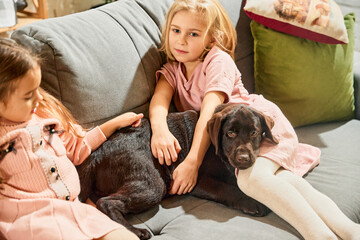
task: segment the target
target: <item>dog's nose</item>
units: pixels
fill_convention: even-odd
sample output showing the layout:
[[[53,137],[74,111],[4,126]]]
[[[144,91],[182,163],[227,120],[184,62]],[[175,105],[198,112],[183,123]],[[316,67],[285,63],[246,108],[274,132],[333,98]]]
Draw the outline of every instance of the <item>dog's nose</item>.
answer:
[[[250,157],[249,154],[238,151],[236,155],[236,161],[241,164],[248,163],[250,161]]]
[[[241,145],[237,148],[236,147],[234,158],[233,158],[235,162],[234,164],[237,168],[244,169],[251,167],[255,159],[253,156],[252,148],[250,142],[249,144]]]

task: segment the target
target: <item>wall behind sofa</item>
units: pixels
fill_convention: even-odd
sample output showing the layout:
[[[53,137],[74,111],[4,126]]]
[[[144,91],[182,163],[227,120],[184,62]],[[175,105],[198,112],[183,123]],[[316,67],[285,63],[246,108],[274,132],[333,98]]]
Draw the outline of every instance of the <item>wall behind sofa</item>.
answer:
[[[101,3],[105,3],[105,0],[47,0],[48,16],[51,17],[57,17],[67,15],[73,13],[79,12],[90,9],[91,7]]]
[[[105,2],[105,0],[47,0],[48,16],[51,17],[55,17],[67,15],[73,13],[84,11],[90,9],[91,7]],[[344,15],[349,12],[355,12],[356,16],[355,35],[355,48],[357,52],[360,52],[360,0],[335,0],[339,5]]]
[[[343,14],[344,15],[350,12],[354,12],[356,17],[355,24],[354,32],[355,38],[355,50],[356,52],[360,52],[360,1],[358,0],[334,0],[337,2],[341,9]]]

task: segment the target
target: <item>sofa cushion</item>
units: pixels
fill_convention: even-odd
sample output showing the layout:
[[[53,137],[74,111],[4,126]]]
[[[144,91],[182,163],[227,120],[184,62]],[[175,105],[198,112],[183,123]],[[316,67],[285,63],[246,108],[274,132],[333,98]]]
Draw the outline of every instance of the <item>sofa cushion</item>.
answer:
[[[245,7],[245,12],[254,20],[268,27],[278,31],[319,42],[335,44],[342,43],[348,43],[348,38],[345,27],[342,21],[343,17],[339,7],[334,0],[320,1],[322,0],[298,1],[266,0],[248,0]]]
[[[238,68],[241,73],[241,79],[243,83],[245,88],[250,92],[248,93],[254,93],[255,89],[254,82],[254,53],[253,48],[254,44],[254,40],[250,30],[250,24],[251,20],[245,13],[243,9],[246,1],[242,1],[240,15],[238,21],[236,25],[237,39],[237,44],[235,50],[235,62]]]
[[[162,1],[153,5],[151,1],[139,1],[123,0],[99,8],[58,18],[48,19],[26,26],[15,31],[11,37],[22,44],[33,49],[43,57],[42,72],[43,77],[42,87],[61,100],[66,107],[71,111],[80,124],[86,127],[91,127],[126,111],[148,112],[148,104],[154,90],[155,84],[154,78],[155,72],[162,65],[163,61],[157,49],[160,43],[160,30],[166,12],[172,1]]]
[[[355,144],[360,143],[360,129],[360,121],[353,119],[349,121],[328,123],[324,124],[317,124],[296,128],[296,131],[300,142],[305,142],[308,144],[316,146],[321,149],[321,157],[319,166],[314,169],[306,178],[311,184],[311,185],[331,198],[349,218],[358,223],[360,222],[360,185],[358,184],[360,181],[360,148]]]
[[[153,77],[152,73],[145,73],[157,68],[161,59],[157,52],[153,51],[154,43],[158,41],[158,32],[150,32],[152,25],[156,31],[163,21],[165,10],[173,0],[121,0],[94,11],[88,11],[89,16],[78,14],[50,20],[40,21],[17,30],[13,37],[23,44],[32,47],[44,56],[44,69],[43,86],[55,93],[60,98],[66,100],[65,104],[72,109],[73,113],[81,116],[84,123],[93,124],[92,120],[103,121],[107,117],[128,109],[141,111],[146,108],[140,98],[147,97],[130,94],[147,87],[146,81]],[[288,224],[273,213],[263,218],[254,218],[216,203],[186,195],[167,198],[160,205],[141,213],[127,216],[131,222],[138,226],[150,229],[154,234],[153,240],[175,240],[222,239],[231,240],[244,239],[261,240],[265,239],[276,240],[282,239],[291,240],[301,239],[300,235]],[[319,166],[305,177],[322,192],[330,196],[353,221],[360,222],[359,202],[360,196],[359,181],[360,163],[359,159],[360,153],[356,145],[359,141],[360,121],[354,120],[346,122],[313,125],[295,129],[301,142],[309,143],[321,148],[322,154]],[[243,29],[241,25],[245,15],[240,12],[240,20],[237,22],[239,0],[222,0],[239,32]],[[102,82],[91,85],[95,88],[75,91],[76,84],[83,86],[93,74]],[[146,30],[134,27],[127,29],[131,23],[138,24],[145,11],[149,16]],[[99,68],[97,64],[119,68],[112,73],[104,70],[101,74],[91,68]],[[87,91],[94,91],[97,86],[101,92],[96,100],[103,100],[96,103]],[[126,92],[123,86],[129,86],[129,93],[122,98],[115,93]],[[241,51],[234,54],[241,59],[252,54],[248,51],[243,56]],[[135,12],[127,18],[129,6],[133,8],[129,11],[139,11],[139,16],[134,17]],[[83,31],[84,37],[80,34],[69,35],[68,32]],[[87,57],[76,58],[81,49]],[[102,51],[106,51],[106,55],[96,60],[98,54],[102,55]],[[134,61],[139,67],[134,71],[134,65],[127,61]],[[130,37],[134,43],[129,44],[129,49],[125,49]],[[83,92],[82,96],[70,95],[67,91],[77,94]],[[109,103],[113,100],[114,96],[121,103]],[[144,36],[138,36],[136,31],[143,31]],[[90,101],[80,98],[84,96],[90,97]],[[87,61],[96,62],[89,67]],[[87,31],[81,29],[88,24]],[[133,57],[133,53],[138,54],[138,58]],[[116,110],[113,114],[108,108]],[[111,16],[115,12],[120,16]],[[142,46],[138,44],[146,39]],[[116,61],[122,61],[121,67]],[[131,104],[135,100],[139,105]],[[72,25],[66,27],[65,22]],[[102,74],[109,78],[103,79]],[[242,42],[241,35],[238,42]],[[111,84],[114,80],[118,84]],[[80,110],[86,112],[76,113]]]
[[[230,209],[221,204],[186,195],[184,196],[174,196],[164,200],[160,205],[141,213],[126,216],[129,221],[139,227],[146,228],[154,235],[153,240],[201,239],[214,240],[222,239],[231,240],[245,239],[260,240],[277,240],[281,239],[292,240],[302,239],[296,230],[275,214],[271,213],[265,217],[252,217],[236,210]],[[295,129],[299,137],[299,141],[311,144],[320,148],[322,152],[320,164],[304,177],[317,189],[330,197],[349,218],[356,222],[360,223],[360,206],[359,202],[360,196],[360,174],[360,163],[359,159],[360,153],[360,148],[353,147],[355,142],[360,142],[360,135],[353,133],[360,132],[360,121],[356,120],[342,122],[319,124],[297,128]]]
[[[43,76],[42,87],[62,101],[83,127],[91,127],[104,122],[110,118],[127,111],[143,112],[147,116],[149,104],[155,85],[155,72],[165,62],[157,50],[160,44],[161,28],[165,20],[165,15],[174,0],[166,0],[160,1],[155,4],[151,1],[143,0],[124,0],[108,4],[102,7],[54,19],[48,19],[20,28],[12,34],[12,38],[24,45],[32,49],[43,57],[42,72]],[[249,33],[248,19],[240,8],[242,0],[220,0],[228,11],[234,25],[240,25],[246,27],[243,31],[251,38],[245,42],[241,41],[237,46],[235,55],[238,61],[238,65],[246,77],[245,85],[253,88],[253,66],[252,37]],[[240,14],[245,21],[238,22]],[[85,99],[86,103],[78,100]]]
[[[355,17],[352,13],[345,16],[345,23],[348,30],[349,40],[349,44],[323,44],[281,33],[265,27],[253,21],[251,25],[252,32],[255,40],[255,85],[256,93],[261,94],[266,98],[278,105],[293,125],[297,126],[319,122],[349,119],[354,116],[353,62],[354,50],[354,41],[353,34]]]

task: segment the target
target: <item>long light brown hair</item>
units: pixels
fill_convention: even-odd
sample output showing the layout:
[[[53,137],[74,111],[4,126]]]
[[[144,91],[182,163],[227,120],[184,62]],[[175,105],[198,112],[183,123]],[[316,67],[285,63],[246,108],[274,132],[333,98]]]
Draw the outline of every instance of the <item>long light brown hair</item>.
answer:
[[[4,38],[0,38],[0,101],[6,105],[10,95],[14,92],[18,85],[19,79],[27,73],[28,71],[36,66],[41,64],[41,59],[29,50],[12,40]],[[80,137],[79,132],[75,130],[74,124],[78,124],[68,109],[57,99],[45,91],[44,89],[40,88],[40,92],[44,99],[39,104],[37,113],[40,117],[55,118],[59,120],[64,128],[65,131],[69,131]]]
[[[226,52],[234,59],[234,54],[236,42],[237,40],[236,31],[226,11],[220,3],[216,0],[176,0],[167,12],[165,24],[162,29],[161,44],[160,51],[163,51],[167,57],[167,61],[172,62],[177,61],[171,53],[169,45],[169,36],[171,23],[176,13],[183,10],[188,11],[199,14],[206,24],[207,26],[205,34],[209,34],[209,36],[215,40],[215,45],[221,49]],[[204,49],[203,58],[207,55],[205,54],[211,49]]]

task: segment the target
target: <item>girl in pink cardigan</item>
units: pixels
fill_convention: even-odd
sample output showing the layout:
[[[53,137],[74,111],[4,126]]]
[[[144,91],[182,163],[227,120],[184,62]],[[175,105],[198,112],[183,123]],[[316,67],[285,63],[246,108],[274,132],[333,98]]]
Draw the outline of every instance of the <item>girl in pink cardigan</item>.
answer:
[[[236,174],[239,188],[245,193],[267,206],[298,230],[305,239],[337,239],[337,235],[342,239],[360,239],[360,225],[353,222],[341,212],[332,200],[312,187],[302,176],[318,164],[320,156],[320,149],[312,146],[299,143],[295,132],[292,126],[276,105],[265,99],[261,95],[249,94],[241,82],[241,75],[232,59],[236,42],[236,32],[226,12],[217,0],[176,0],[167,14],[165,25],[163,29],[161,50],[166,54],[168,61],[157,73],[157,85],[150,104],[150,118],[153,134],[151,143],[153,155],[158,158],[160,163],[169,165],[177,159],[177,155],[181,149],[178,142],[168,129],[166,119],[170,102],[174,101],[177,110],[181,111],[192,109],[201,112],[197,123],[191,148],[186,158],[173,172],[173,183],[170,193],[175,194],[184,194],[192,191],[196,183],[198,171],[210,142],[210,138],[206,130],[207,121],[211,118],[217,105],[224,103],[242,103],[253,107],[273,119],[275,124],[271,132],[279,141],[278,145],[270,144],[264,141],[260,147],[259,155],[252,167],[244,170],[237,169]]]
[[[59,239],[120,239],[133,240],[138,239],[134,234],[121,225],[113,221],[94,207],[80,202],[77,198],[80,191],[80,186],[78,174],[74,165],[80,164],[117,129],[130,125],[139,126],[143,114],[127,113],[119,116],[87,132],[77,125],[69,112],[60,102],[40,88],[41,74],[39,59],[27,50],[8,39],[0,39],[0,182],[0,234],[7,239],[34,239],[38,240]]]

